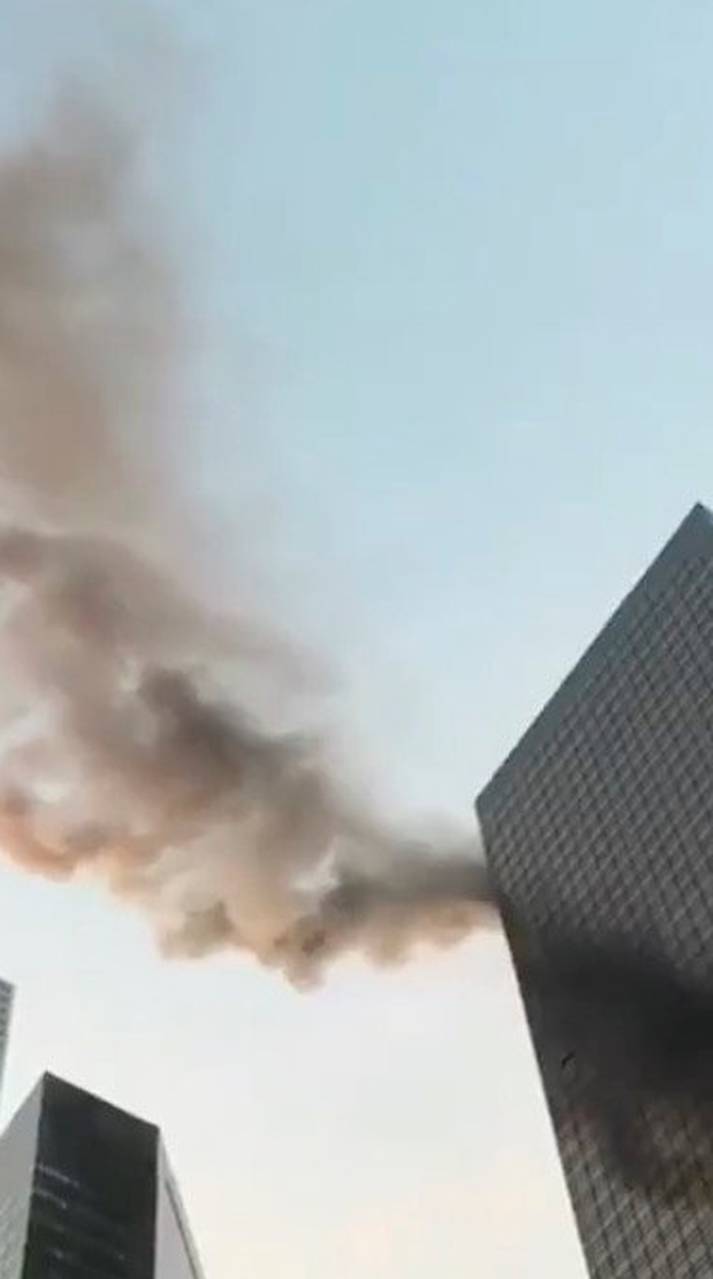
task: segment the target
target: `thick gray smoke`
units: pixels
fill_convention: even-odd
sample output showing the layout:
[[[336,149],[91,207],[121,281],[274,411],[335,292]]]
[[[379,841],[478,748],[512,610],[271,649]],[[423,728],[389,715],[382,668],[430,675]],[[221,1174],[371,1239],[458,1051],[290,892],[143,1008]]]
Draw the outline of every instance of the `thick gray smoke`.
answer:
[[[325,960],[354,949],[388,963],[423,941],[453,942],[490,915],[483,872],[471,848],[439,848],[402,838],[347,797],[331,771],[326,741],[282,732],[249,716],[241,695],[258,667],[277,678],[290,678],[289,655],[252,620],[210,613],[161,561],[156,531],[172,502],[170,422],[180,396],[179,308],[172,278],[135,226],[130,140],[96,111],[69,101],[59,111],[48,137],[5,159],[0,167],[0,495],[5,515],[0,534],[0,646],[4,675],[0,696],[0,843],[17,864],[51,876],[95,875],[151,913],[166,952],[194,956],[230,946],[244,949],[301,983],[314,978]]]

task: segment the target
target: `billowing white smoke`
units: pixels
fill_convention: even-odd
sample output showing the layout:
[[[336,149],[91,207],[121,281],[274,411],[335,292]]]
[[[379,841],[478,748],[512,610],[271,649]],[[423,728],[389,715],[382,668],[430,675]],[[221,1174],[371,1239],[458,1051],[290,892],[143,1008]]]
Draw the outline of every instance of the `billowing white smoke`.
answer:
[[[155,557],[156,512],[171,505],[169,422],[179,376],[177,305],[171,278],[132,223],[130,141],[95,109],[71,101],[60,106],[48,137],[5,159],[0,168],[0,495],[6,518],[0,532],[0,653],[4,675],[0,696],[0,844],[10,858],[32,870],[64,878],[88,869],[151,913],[166,952],[197,956],[222,947],[242,947],[301,983],[316,976],[325,959],[353,949],[390,962],[420,941],[455,941],[489,914],[486,880],[471,848],[439,848],[402,838],[348,799],[331,772],[327,742],[283,733],[251,720],[239,695],[226,696],[226,671],[243,688],[257,665],[284,677],[290,657],[251,620],[212,614]]]

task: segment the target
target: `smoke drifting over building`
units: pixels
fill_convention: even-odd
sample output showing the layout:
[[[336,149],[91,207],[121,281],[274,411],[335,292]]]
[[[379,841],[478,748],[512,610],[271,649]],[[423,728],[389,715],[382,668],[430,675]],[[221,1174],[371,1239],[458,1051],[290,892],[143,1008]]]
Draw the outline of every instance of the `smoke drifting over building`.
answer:
[[[16,864],[57,878],[92,873],[153,915],[166,952],[197,956],[224,947],[243,948],[302,982],[316,976],[324,960],[352,948],[389,962],[423,940],[447,944],[489,917],[485,878],[471,846],[439,848],[403,836],[349,800],[330,768],[328,742],[253,721],[241,700],[224,690],[244,687],[252,671],[289,680],[289,655],[250,619],[211,613],[162,561],[161,529],[177,519],[178,504],[170,478],[171,415],[180,399],[181,329],[175,283],[137,226],[132,170],[132,139],[91,104],[74,99],[61,103],[49,134],[0,163],[0,494],[7,521],[0,531],[0,650],[6,674],[0,699],[0,843]]]

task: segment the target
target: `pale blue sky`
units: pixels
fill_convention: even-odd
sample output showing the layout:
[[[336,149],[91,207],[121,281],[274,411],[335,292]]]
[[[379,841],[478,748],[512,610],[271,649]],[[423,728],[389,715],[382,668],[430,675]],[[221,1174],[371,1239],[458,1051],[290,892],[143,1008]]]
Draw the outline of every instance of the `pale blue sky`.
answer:
[[[180,245],[193,312],[206,337],[200,380],[202,412],[186,443],[185,468],[195,500],[208,504],[237,538],[250,527],[256,580],[291,624],[345,672],[344,717],[350,712],[375,784],[409,809],[443,807],[469,822],[473,796],[640,570],[696,498],[713,497],[711,330],[713,191],[711,148],[713,12],[700,2],[601,4],[348,0],[164,0],[153,44],[172,31],[183,50],[183,72],[151,151],[153,182],[171,244]],[[2,872],[0,967],[21,985],[7,1102],[14,1103],[46,1064],[163,1122],[212,1279],[432,1278],[569,1279],[577,1273],[576,1246],[511,980],[498,942],[483,942],[387,977],[349,970],[307,999],[235,961],[172,968],[156,959],[141,923],[85,891],[59,889]],[[145,32],[140,5],[7,0],[3,33],[2,134],[9,137],[68,68],[99,76],[121,98]]]

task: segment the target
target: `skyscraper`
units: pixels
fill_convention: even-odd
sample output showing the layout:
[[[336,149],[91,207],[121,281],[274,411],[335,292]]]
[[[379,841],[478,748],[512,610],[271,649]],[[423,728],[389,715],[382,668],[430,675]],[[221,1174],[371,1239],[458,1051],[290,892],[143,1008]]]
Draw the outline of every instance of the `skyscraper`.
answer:
[[[684,1279],[713,1274],[713,516],[697,505],[479,797],[477,805],[492,877],[498,896],[585,1253],[593,1279]]]
[[[1,1099],[5,1062],[7,1052],[13,1001],[13,986],[0,978],[0,1097]]]
[[[201,1279],[200,1267],[158,1129],[47,1073],[16,1115],[0,1142],[0,1279],[84,1279],[101,1275],[103,1279]]]

